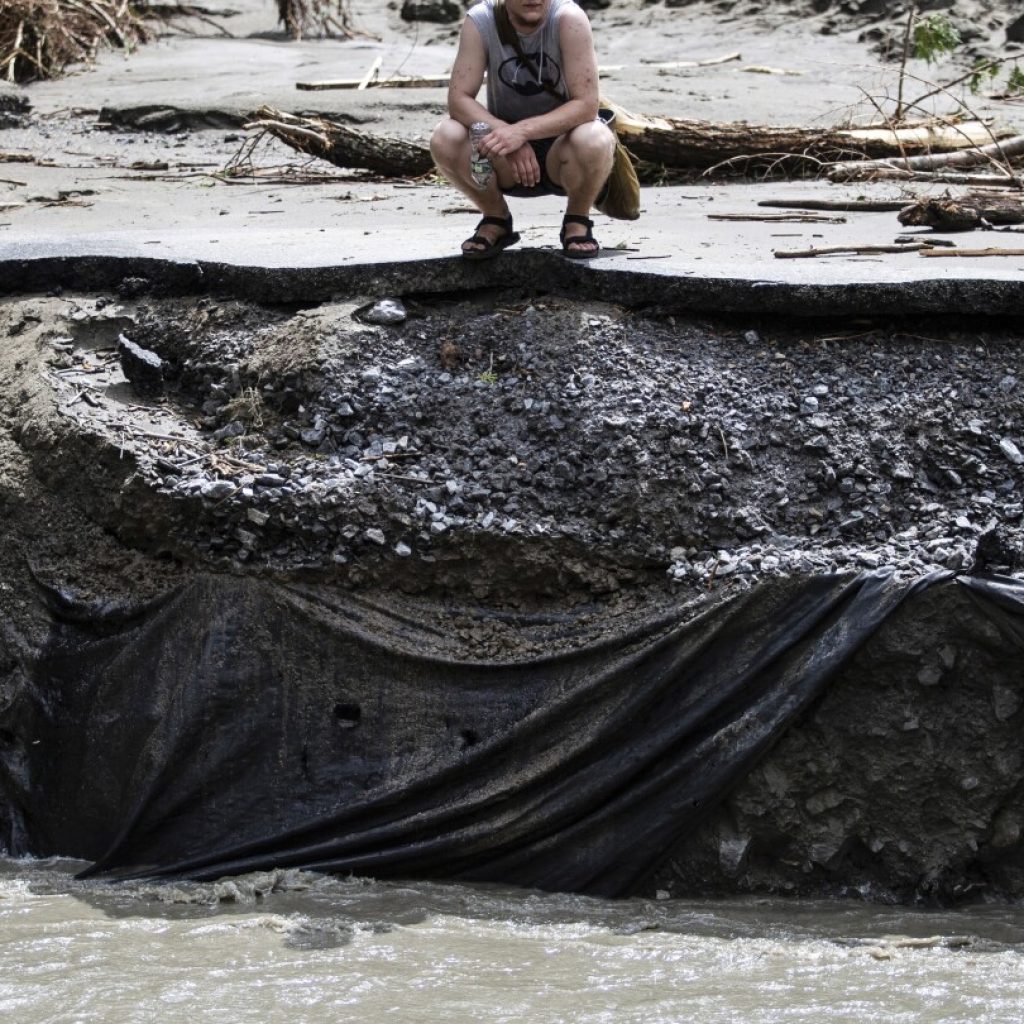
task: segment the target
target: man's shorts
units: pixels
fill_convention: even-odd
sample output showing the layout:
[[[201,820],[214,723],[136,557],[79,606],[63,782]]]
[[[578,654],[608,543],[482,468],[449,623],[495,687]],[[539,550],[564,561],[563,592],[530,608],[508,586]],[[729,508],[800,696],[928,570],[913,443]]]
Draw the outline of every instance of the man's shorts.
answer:
[[[534,151],[540,168],[540,180],[536,185],[529,187],[517,184],[509,188],[502,188],[501,191],[506,195],[524,198],[551,195],[565,196],[566,192],[552,181],[547,170],[546,161],[551,148],[557,138],[546,138],[537,140],[530,140],[530,144]]]
[[[565,190],[553,182],[549,176],[546,164],[547,157],[553,144],[557,141],[557,137],[529,141],[534,151],[540,168],[540,180],[535,186],[529,187],[517,184],[509,188],[501,188],[502,193],[508,196],[526,198],[550,195],[567,196]],[[607,182],[597,199],[597,204],[604,200],[607,191]]]

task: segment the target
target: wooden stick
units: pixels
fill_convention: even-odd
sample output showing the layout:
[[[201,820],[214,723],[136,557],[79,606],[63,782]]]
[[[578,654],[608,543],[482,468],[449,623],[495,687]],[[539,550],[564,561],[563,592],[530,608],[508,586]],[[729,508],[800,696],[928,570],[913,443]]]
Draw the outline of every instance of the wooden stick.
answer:
[[[824,247],[815,249],[788,251],[775,250],[774,257],[782,259],[811,258],[836,254],[865,255],[869,254],[902,253],[921,251],[931,248],[927,243],[915,243],[903,245],[876,245]]]
[[[777,68],[765,65],[749,65],[739,69],[745,73],[752,73],[769,75],[774,76],[803,76],[806,72],[805,71]]]
[[[932,257],[955,257],[974,258],[1008,256],[1024,257],[1024,249],[985,248],[981,249],[934,249],[929,249],[922,250],[921,255]]]
[[[707,214],[708,219],[718,221],[751,221],[775,223],[847,223],[847,218],[807,214],[740,214],[725,213],[721,214]]]
[[[357,90],[365,90],[370,83],[376,78],[383,62],[383,57],[379,55],[374,60],[370,67],[357,86]]]
[[[448,86],[451,77],[447,74],[430,76],[393,76],[362,85],[365,78],[310,81],[301,81],[296,83],[296,88],[305,91],[349,90],[364,89],[368,87],[377,88],[435,88]]]
[[[906,200],[855,200],[843,201],[807,199],[803,200],[777,199],[769,199],[757,202],[759,207],[790,209],[817,210],[848,212],[899,212],[910,203]]]
[[[677,69],[707,67],[724,64],[741,59],[741,53],[737,51],[718,57],[694,61],[680,61],[660,62],[641,58],[639,63],[658,69]]]

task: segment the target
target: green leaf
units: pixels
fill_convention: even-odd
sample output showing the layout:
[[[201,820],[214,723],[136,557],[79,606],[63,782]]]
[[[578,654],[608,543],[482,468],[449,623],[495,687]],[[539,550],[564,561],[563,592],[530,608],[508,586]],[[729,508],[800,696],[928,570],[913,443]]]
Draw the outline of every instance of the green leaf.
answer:
[[[922,59],[929,63],[936,63],[953,51],[961,44],[961,36],[954,24],[944,14],[933,14],[921,19],[915,26],[913,36],[915,57]]]

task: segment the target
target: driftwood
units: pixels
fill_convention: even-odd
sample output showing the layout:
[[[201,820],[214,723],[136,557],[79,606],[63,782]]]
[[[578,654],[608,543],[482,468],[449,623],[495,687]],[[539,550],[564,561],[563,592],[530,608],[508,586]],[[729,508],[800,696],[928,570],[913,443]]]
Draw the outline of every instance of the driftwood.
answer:
[[[910,171],[921,171],[938,169],[971,167],[986,163],[1001,162],[1006,164],[1015,157],[1024,155],[1024,136],[1016,136],[992,142],[986,131],[987,144],[968,143],[955,147],[945,147],[959,150],[952,153],[931,153],[915,156],[887,157],[871,163],[859,162],[846,162],[838,164],[829,170],[830,180],[849,180],[851,176],[860,177],[873,171],[882,171],[892,168]],[[954,131],[959,132],[965,127],[959,124]]]
[[[371,135],[326,119],[301,117],[263,106],[256,112],[255,119],[245,127],[269,133],[300,152],[315,156],[342,167],[368,170],[390,177],[419,177],[431,171],[434,165],[429,150],[425,145],[394,138]]]
[[[714,221],[760,222],[773,223],[847,223],[846,217],[809,213],[762,214],[718,213],[720,214],[707,214],[708,219]]]
[[[0,77],[10,81],[21,82],[58,76],[68,64],[92,60],[102,45],[114,45],[129,49],[151,37],[151,33],[134,5],[127,0],[1,0],[0,5]]]
[[[410,88],[434,88],[447,87],[450,77],[446,74],[434,76],[392,76],[385,78],[371,77],[302,81],[296,82],[296,89],[303,91],[358,90],[369,88],[405,89]]]
[[[991,193],[971,193],[960,197],[941,197],[923,198],[901,210],[898,219],[905,226],[926,226],[937,230],[954,231],[964,231],[995,224],[1015,224],[1024,223],[1024,197]]]
[[[981,249],[958,249],[952,250],[928,249],[921,252],[921,256],[940,257],[979,258],[984,257],[1024,257],[1024,249],[1007,249],[990,247]]]
[[[907,207],[906,201],[874,200],[857,200],[769,199],[757,202],[759,207],[786,209],[851,212],[899,212]]]
[[[775,250],[774,257],[782,259],[813,258],[837,254],[862,255],[917,252],[930,248],[930,243],[917,243],[890,245],[863,245],[839,246],[815,248],[804,250]]]
[[[351,26],[347,0],[277,0],[279,22],[295,40],[314,36],[324,38],[336,35],[346,38],[353,38],[356,34]]]
[[[829,153],[860,151],[866,154],[941,143],[938,127],[920,126],[895,133],[887,129],[829,130],[765,127],[748,125],[642,118],[602,99],[602,103],[616,111],[615,129],[632,154],[648,164],[689,169],[706,169],[741,156],[744,161],[777,163],[781,157],[795,156],[823,162]],[[269,133],[297,150],[347,168],[365,169],[391,177],[421,177],[434,166],[427,145],[363,132],[324,117],[304,117],[262,106],[247,127]],[[836,210],[881,209],[879,205],[840,204],[821,207]],[[944,144],[965,144],[961,126]],[[897,204],[885,208],[898,210],[907,204]]]
[[[991,140],[989,129],[979,122],[966,122],[953,128],[933,122],[901,128],[827,129],[752,125],[744,123],[718,123],[638,115],[602,98],[602,103],[616,112],[615,128],[621,140],[638,159],[671,167],[707,169],[740,160],[763,164],[777,162],[781,156],[801,156],[820,163],[831,162],[844,157],[874,158],[983,144]]]
[[[1016,187],[1018,183],[1017,179],[1006,174],[992,174],[939,171],[909,171],[904,169],[891,167],[881,167],[873,163],[871,168],[859,174],[848,174],[842,181],[862,180],[877,181],[893,180],[905,182],[939,184],[954,184],[971,186],[998,187]]]

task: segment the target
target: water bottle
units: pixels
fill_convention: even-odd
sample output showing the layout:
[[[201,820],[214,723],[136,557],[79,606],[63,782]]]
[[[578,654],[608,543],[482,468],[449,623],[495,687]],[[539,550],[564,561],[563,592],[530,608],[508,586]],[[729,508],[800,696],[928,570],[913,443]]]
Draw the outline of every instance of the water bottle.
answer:
[[[479,152],[479,143],[482,138],[492,131],[492,126],[486,122],[476,122],[471,125],[470,132],[471,153],[470,158],[470,175],[475,185],[481,189],[486,188],[490,181],[493,173],[493,169],[491,161]]]

